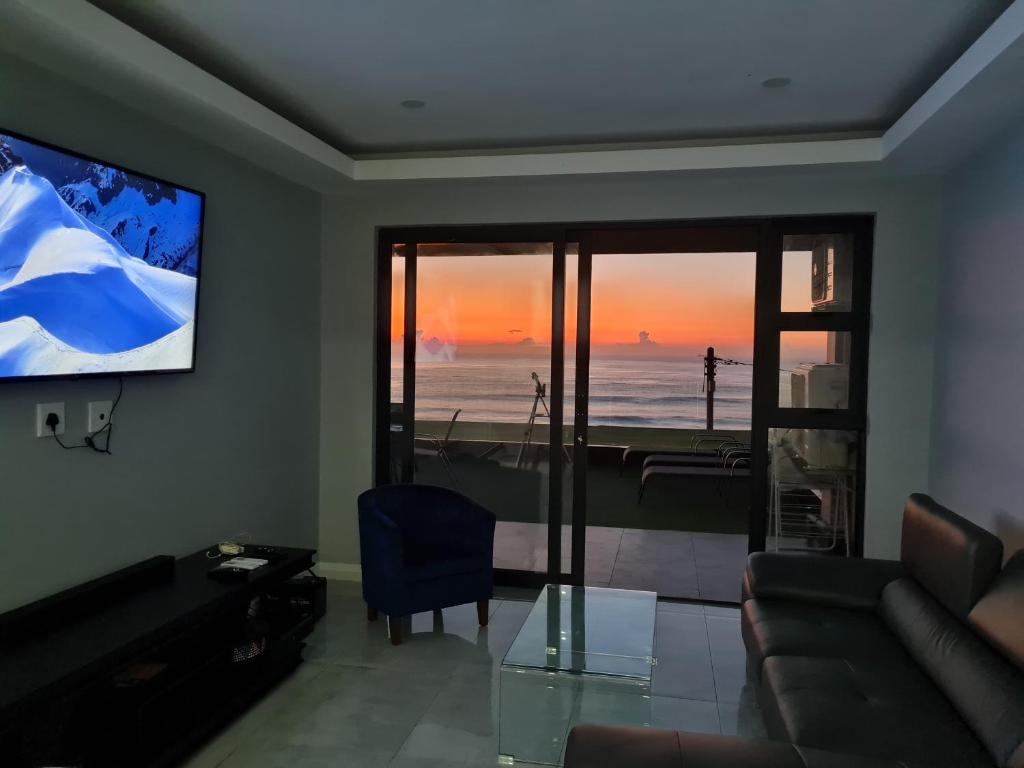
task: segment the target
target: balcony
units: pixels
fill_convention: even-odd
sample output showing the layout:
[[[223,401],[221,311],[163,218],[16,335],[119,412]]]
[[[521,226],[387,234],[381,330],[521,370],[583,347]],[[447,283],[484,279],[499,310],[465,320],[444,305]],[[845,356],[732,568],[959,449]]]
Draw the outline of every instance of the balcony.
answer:
[[[645,455],[690,450],[704,432],[697,430],[607,426],[589,428],[585,581],[587,585],[650,590],[667,597],[734,602],[740,599],[739,578],[748,549],[749,505],[749,475],[745,473],[678,476],[667,474],[650,477],[640,499],[641,466]],[[524,426],[516,423],[457,422],[446,440],[448,422],[416,421],[415,481],[454,487],[492,510],[497,516],[494,563],[495,568],[542,573],[547,569],[549,470],[547,446],[535,444],[548,438],[548,423],[538,424],[532,443],[523,449]],[[566,460],[563,475],[562,570],[567,574],[570,567],[570,528],[574,466]],[[717,437],[749,444],[749,431],[716,431]],[[568,448],[572,444],[571,429],[565,429],[563,443]],[[394,432],[396,443],[402,440],[402,432]],[[715,442],[703,443],[713,452]]]

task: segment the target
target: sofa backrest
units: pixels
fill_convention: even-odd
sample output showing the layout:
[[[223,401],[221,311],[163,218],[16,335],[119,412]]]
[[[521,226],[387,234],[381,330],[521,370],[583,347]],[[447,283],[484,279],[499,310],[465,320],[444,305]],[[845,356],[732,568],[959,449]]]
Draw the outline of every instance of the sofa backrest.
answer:
[[[903,521],[901,558],[908,572],[918,583],[947,609],[961,619],[965,618],[999,572],[1003,555],[1002,543],[998,537],[939,504],[925,494],[912,494],[906,503]]]
[[[948,610],[913,578],[905,577],[890,583],[883,591],[878,613],[909,653],[943,693],[992,757],[996,765],[1005,768],[1024,768],[1024,673],[974,631],[970,626]],[[1004,628],[1001,624],[992,630],[1004,635]],[[1018,631],[1024,617],[1017,615]],[[982,623],[990,625],[983,617]]]
[[[968,618],[969,624],[997,650],[1024,673],[1024,549],[1011,557],[992,586],[975,606]],[[1008,764],[1012,768],[1024,767],[1024,739],[1018,745]],[[1024,697],[1024,691],[1019,691],[1019,696]]]
[[[1020,550],[1010,558],[993,584],[975,605],[968,617],[968,621],[972,628],[1020,669],[1024,672],[1024,550]]]
[[[396,484],[376,487],[362,493],[357,501],[361,516],[368,514],[380,515],[396,527],[403,539],[410,538],[421,543],[446,548],[469,534],[486,533],[488,528],[492,539],[495,515],[459,492],[447,488],[421,484]]]

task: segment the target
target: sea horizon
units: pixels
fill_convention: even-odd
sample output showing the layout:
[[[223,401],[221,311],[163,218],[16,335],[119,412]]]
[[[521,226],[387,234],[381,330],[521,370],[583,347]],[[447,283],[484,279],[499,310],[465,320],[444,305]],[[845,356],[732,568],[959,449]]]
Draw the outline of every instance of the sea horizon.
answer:
[[[693,429],[706,427],[706,398],[703,360],[697,357],[651,357],[617,358],[592,356],[590,364],[589,412],[591,425]],[[536,392],[532,376],[535,371],[546,389],[550,390],[550,360],[545,356],[516,356],[480,355],[448,360],[417,361],[416,377],[416,420],[445,422],[460,408],[459,422],[527,423]],[[750,429],[752,394],[752,366],[718,364],[714,402],[716,429]],[[402,401],[402,372],[400,359],[392,364],[392,401]],[[575,392],[575,361],[570,359],[565,364],[566,394]],[[572,399],[567,397],[567,410]]]

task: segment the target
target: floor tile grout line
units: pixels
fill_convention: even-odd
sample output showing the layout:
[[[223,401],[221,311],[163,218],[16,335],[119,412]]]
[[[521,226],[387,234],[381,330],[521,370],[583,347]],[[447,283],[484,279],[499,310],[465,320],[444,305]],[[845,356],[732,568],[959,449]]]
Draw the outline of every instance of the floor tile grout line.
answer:
[[[620,527],[617,543],[616,541],[615,555],[612,563],[612,567],[608,581],[610,586],[613,580],[613,575],[618,563],[621,552],[625,529]]]
[[[488,622],[494,617],[498,610],[502,607],[504,600],[503,598],[498,598],[492,597],[490,600],[491,603],[494,603],[494,607],[489,610],[488,617]]]
[[[615,582],[615,573],[621,552],[623,535],[624,535],[624,529],[620,529],[619,539],[616,546],[615,554],[610,572],[608,582],[610,588]]]
[[[692,535],[687,539],[689,540],[696,582],[697,584],[697,593],[698,599],[703,599],[703,589],[701,581],[701,574],[699,565],[697,561],[695,541]]]
[[[655,694],[651,693],[652,698],[674,699],[673,700],[692,702],[703,704],[715,704],[717,708],[719,703],[717,699],[707,699],[697,698],[690,696],[683,696],[661,693]]]
[[[711,665],[712,677],[712,682],[715,693],[716,710],[718,715],[719,727],[719,733],[722,733],[721,701],[719,700],[718,685],[718,681],[715,666],[714,654],[712,648],[712,642],[710,636],[709,627],[707,621],[709,617],[706,613],[703,615],[705,634],[708,644],[709,661]]]
[[[398,748],[388,759],[389,764],[393,762],[401,753],[404,748],[411,738],[416,729],[423,721],[440,696],[444,686],[441,686],[430,699],[428,704],[424,707],[421,714],[416,720]]]

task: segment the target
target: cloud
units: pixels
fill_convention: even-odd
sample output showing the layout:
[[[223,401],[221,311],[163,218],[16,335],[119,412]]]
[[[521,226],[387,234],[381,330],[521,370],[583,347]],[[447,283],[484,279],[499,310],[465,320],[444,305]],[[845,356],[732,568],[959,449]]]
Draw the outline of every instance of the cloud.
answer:
[[[655,345],[658,344],[650,338],[650,334],[647,330],[643,330],[638,333],[638,344],[642,346]]]
[[[525,337],[518,342],[518,346],[532,346],[536,343],[533,337]]]

